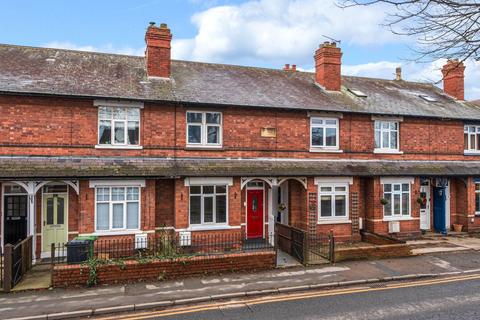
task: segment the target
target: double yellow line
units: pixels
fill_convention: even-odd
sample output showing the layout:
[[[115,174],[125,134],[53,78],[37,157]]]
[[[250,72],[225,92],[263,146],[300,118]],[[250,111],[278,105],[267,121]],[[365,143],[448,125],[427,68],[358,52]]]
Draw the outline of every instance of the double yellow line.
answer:
[[[460,276],[446,278],[434,279],[403,283],[388,284],[384,287],[377,288],[365,287],[361,287],[321,291],[279,295],[233,301],[183,307],[172,309],[139,313],[135,314],[127,314],[123,316],[119,315],[102,318],[98,319],[105,320],[136,320],[156,318],[205,311],[213,310],[224,307],[234,307],[240,305],[254,305],[279,302],[331,296],[368,292],[380,291],[420,286],[425,286],[446,283],[471,280],[480,279],[480,274]]]

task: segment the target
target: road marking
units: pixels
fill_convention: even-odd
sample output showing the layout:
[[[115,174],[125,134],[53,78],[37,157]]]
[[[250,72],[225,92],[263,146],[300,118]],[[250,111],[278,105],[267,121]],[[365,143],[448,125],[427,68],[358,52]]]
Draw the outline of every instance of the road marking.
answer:
[[[438,279],[424,280],[406,283],[391,284],[381,288],[361,287],[350,288],[316,292],[308,292],[286,295],[261,297],[252,299],[219,303],[215,303],[198,306],[192,306],[169,310],[165,310],[126,315],[122,316],[118,315],[104,318],[97,318],[103,320],[133,320],[150,319],[156,317],[162,317],[213,310],[239,304],[250,305],[254,305],[304,299],[342,295],[343,294],[349,294],[380,291],[420,286],[424,286],[469,280],[480,279],[480,274],[474,275],[461,276]]]

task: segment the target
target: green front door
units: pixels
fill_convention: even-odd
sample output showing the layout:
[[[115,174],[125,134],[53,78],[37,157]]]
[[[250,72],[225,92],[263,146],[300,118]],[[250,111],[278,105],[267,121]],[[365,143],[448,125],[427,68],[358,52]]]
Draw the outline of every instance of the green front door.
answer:
[[[51,252],[51,243],[65,243],[67,240],[68,207],[67,202],[67,195],[49,194],[43,194],[43,245],[42,252]]]

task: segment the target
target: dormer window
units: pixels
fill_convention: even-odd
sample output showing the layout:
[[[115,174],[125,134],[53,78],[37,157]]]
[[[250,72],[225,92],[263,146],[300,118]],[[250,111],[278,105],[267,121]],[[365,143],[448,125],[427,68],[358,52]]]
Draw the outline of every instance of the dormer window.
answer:
[[[124,147],[135,146],[139,146],[140,122],[140,109],[132,107],[120,107],[100,106],[98,109],[98,145],[101,146]]]

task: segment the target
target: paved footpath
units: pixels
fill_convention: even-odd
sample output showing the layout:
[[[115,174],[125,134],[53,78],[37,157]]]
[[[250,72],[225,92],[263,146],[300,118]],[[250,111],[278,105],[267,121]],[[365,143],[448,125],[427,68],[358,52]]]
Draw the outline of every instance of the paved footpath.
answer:
[[[391,279],[412,278],[426,276],[453,274],[464,272],[480,273],[480,252],[472,251],[442,253],[404,258],[383,260],[347,262],[315,267],[279,269],[255,273],[231,274],[176,280],[90,288],[59,289],[0,295],[0,319],[10,319],[21,317],[52,314],[82,310],[94,310],[97,315],[110,309],[121,306],[127,311],[149,307],[161,301],[173,301],[177,304],[185,303],[187,298],[191,302],[214,298],[254,294],[261,290],[278,291],[301,289],[329,284],[333,286],[359,280],[380,281]]]

